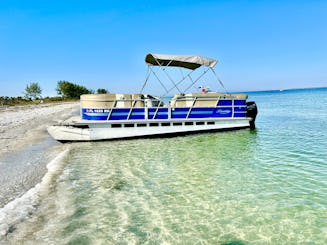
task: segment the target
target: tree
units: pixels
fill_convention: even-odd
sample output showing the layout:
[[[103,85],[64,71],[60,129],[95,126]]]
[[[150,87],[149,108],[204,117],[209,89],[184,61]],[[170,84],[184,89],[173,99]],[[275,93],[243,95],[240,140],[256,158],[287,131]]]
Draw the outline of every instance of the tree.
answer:
[[[98,89],[97,90],[97,94],[107,94],[108,92],[106,89],[100,88]]]
[[[33,82],[28,85],[26,85],[25,91],[24,93],[26,98],[29,99],[36,100],[34,99],[41,98],[41,94],[42,92],[41,88],[38,83],[35,82],[34,84]]]
[[[71,83],[67,81],[61,80],[62,81],[58,81],[56,90],[58,94],[63,96],[64,98],[75,99],[79,99],[81,94],[88,94],[93,93],[93,91],[86,88],[86,87]]]

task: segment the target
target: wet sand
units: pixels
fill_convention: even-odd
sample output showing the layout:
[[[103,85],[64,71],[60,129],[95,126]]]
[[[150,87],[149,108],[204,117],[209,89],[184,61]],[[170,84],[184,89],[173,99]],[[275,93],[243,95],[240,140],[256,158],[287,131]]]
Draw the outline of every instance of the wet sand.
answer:
[[[47,171],[46,165],[59,154],[64,150],[65,146],[57,142],[50,137],[46,130],[47,127],[57,121],[64,120],[73,115],[78,115],[79,103],[63,103],[59,104],[47,104],[27,106],[0,108],[0,184],[2,187],[0,191],[0,208],[16,198],[20,196],[40,182],[42,178]]]

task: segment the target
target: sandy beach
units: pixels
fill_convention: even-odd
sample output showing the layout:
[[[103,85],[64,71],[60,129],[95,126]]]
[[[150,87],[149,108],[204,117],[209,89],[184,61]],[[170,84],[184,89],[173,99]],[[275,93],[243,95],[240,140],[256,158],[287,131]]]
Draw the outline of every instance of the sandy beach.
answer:
[[[0,109],[0,146],[1,144],[0,153],[0,159],[5,154],[14,152],[34,143],[41,141],[47,136],[46,127],[57,121],[63,120],[75,113],[77,113],[79,103],[75,103],[45,104],[26,106],[9,107]]]
[[[26,106],[0,108],[0,115],[0,184],[2,187],[0,191],[0,207],[20,196],[40,182],[42,178],[47,171],[46,165],[62,151],[65,145],[58,143],[51,138],[47,132],[46,127],[58,121],[67,119],[69,116],[78,114],[79,103],[75,103],[45,104]]]

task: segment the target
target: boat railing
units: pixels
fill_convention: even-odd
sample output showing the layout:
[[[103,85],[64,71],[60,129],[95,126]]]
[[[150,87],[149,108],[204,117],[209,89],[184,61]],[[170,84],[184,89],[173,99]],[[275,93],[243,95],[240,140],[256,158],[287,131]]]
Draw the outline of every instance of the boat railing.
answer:
[[[108,110],[107,120],[111,120],[111,117],[115,109],[130,109],[123,112],[127,114],[126,120],[131,120],[132,115],[135,111],[135,109],[143,108],[144,119],[159,119],[158,115],[164,111],[159,108],[168,108],[163,112],[167,114],[167,119],[173,118],[172,114],[176,109],[181,108],[179,109],[187,108],[185,119],[189,119],[195,108],[209,108],[213,110],[218,109],[230,109],[232,114],[231,117],[235,118],[235,108],[246,107],[245,100],[247,98],[234,96],[208,96],[199,94],[201,95],[187,96],[182,95],[180,96],[176,96],[166,105],[159,99],[155,97],[135,96],[132,98],[119,97],[121,98],[98,98],[94,97],[88,98],[81,98],[81,111],[83,108],[104,109]],[[235,104],[236,100],[241,100],[245,102]],[[148,115],[151,111],[151,116]],[[229,101],[227,103],[223,101]]]

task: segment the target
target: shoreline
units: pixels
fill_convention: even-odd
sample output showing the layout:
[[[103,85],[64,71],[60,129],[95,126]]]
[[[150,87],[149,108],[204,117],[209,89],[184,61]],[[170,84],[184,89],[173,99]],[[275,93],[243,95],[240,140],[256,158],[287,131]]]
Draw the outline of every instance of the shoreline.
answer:
[[[21,196],[40,182],[47,171],[47,164],[65,149],[66,147],[51,138],[46,129],[49,126],[58,121],[67,119],[69,117],[78,113],[79,103],[62,103],[58,104],[27,105],[29,106],[12,107],[8,110],[0,110],[0,145],[2,146],[0,149],[0,184],[2,187],[0,191],[0,209],[8,203]]]
[[[0,113],[0,145],[2,146],[0,149],[0,161],[7,154],[14,153],[24,148],[25,147],[41,141],[47,138],[48,134],[46,128],[57,121],[63,120],[78,112],[78,101],[73,103],[67,103],[45,104],[10,107],[5,109],[1,108]]]

